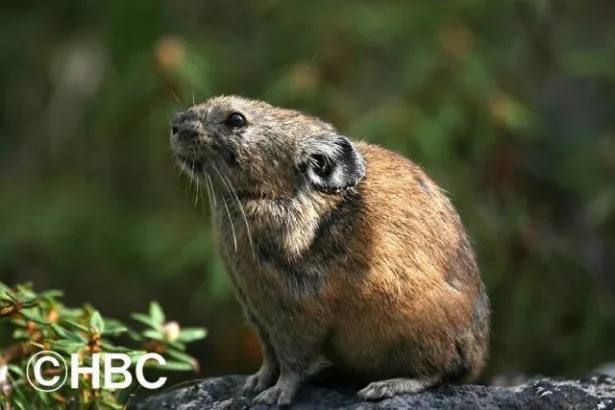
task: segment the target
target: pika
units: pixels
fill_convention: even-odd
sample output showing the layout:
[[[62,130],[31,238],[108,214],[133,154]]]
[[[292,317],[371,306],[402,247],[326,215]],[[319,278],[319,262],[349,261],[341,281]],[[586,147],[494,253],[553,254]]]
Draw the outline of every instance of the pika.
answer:
[[[490,305],[469,238],[460,218],[445,192],[417,165],[394,151],[343,136],[332,124],[306,114],[238,96],[217,96],[177,114],[171,121],[170,146],[178,165],[191,177],[209,189],[216,241],[238,301],[261,341],[263,361],[259,370],[247,379],[242,392],[255,395],[255,404],[291,405],[302,381],[324,366],[331,366],[366,383],[358,393],[363,400],[377,400],[400,394],[417,393],[441,384],[471,382],[481,373],[488,357]]]

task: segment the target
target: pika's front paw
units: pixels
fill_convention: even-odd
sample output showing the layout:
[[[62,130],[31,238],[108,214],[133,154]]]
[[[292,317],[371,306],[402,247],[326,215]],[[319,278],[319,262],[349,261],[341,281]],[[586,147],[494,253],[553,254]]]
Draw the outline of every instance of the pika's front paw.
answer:
[[[248,377],[242,388],[242,393],[245,395],[250,395],[260,393],[271,386],[275,379],[275,373],[273,370],[263,369],[261,368],[258,372]]]
[[[264,404],[269,405],[288,406],[291,404],[294,394],[295,393],[288,388],[284,388],[277,385],[264,391],[257,396],[254,400],[254,404]]]
[[[300,375],[297,373],[283,373],[276,384],[276,385],[260,393],[254,400],[254,404],[262,404],[284,406],[289,406],[294,399],[299,387],[301,379]]]
[[[398,379],[392,379],[374,382],[371,383],[357,393],[364,400],[378,400],[392,397],[398,394],[412,394],[422,392],[435,383],[431,380],[407,379],[400,378]]]

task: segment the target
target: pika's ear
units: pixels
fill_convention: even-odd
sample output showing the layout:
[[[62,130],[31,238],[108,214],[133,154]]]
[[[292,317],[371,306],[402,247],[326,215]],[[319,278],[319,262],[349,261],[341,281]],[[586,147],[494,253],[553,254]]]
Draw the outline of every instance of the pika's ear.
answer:
[[[312,138],[303,153],[301,168],[306,175],[310,183],[317,189],[324,192],[334,192],[357,185],[365,176],[366,169],[363,157],[352,142],[344,136],[333,134],[328,134]]]

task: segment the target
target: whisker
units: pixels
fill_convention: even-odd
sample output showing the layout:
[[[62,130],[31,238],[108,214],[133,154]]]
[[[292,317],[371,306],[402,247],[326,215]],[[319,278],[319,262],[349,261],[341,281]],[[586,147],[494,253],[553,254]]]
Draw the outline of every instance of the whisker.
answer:
[[[236,192],[229,178],[222,176],[217,168],[214,168],[225,185],[233,197],[238,206],[244,220],[246,227],[249,241],[254,257],[254,249],[253,244],[250,227],[247,218],[243,205]]]
[[[168,90],[169,93],[182,107],[186,105],[185,104],[181,102],[179,98],[170,90]]]
[[[206,214],[205,201],[203,190],[202,188],[200,191],[201,207],[201,211],[202,209],[203,214]]]
[[[225,179],[228,183],[227,187],[229,187],[232,194],[241,212],[244,221],[246,226],[247,234],[252,253],[256,260],[256,256],[255,252],[249,224],[244,208],[231,182],[228,178],[224,178],[219,172],[215,167],[215,169],[223,180]]]
[[[233,222],[227,203],[224,197],[225,196],[222,196],[222,200],[228,216],[231,229],[233,237],[234,247],[236,253],[237,251],[237,240]]]
[[[236,253],[238,248],[237,245],[237,238],[232,218],[231,214],[223,194],[221,198],[223,202],[229,221],[231,228],[231,232],[232,232],[235,251]],[[217,201],[213,182],[211,178],[207,173],[206,175],[207,177],[211,187],[213,195],[214,206],[214,208]],[[212,214],[215,215],[215,213]]]
[[[206,179],[205,180],[208,194],[211,214],[212,221],[214,221],[215,222],[217,217],[216,212],[216,200],[215,191],[210,177],[208,173],[204,173]]]
[[[191,170],[194,168],[194,164],[193,161],[190,167],[190,176],[188,186],[188,191],[189,193],[192,192],[192,185],[194,182],[196,178],[196,177],[193,171]]]
[[[213,202],[211,190],[209,184],[209,176],[204,172],[205,179],[204,182],[205,188],[207,192],[208,199],[210,210],[213,216]]]
[[[200,185],[198,180],[195,181],[196,190],[195,201],[194,206],[197,206],[198,202],[199,194],[199,187]]]
[[[192,180],[192,175],[190,175],[188,179],[187,183],[184,184],[184,194],[186,198],[189,198],[190,196]]]
[[[312,59],[309,64],[308,63],[306,67],[309,68],[313,65],[314,65],[314,64],[319,56],[318,53],[315,53]]]
[[[169,166],[173,168],[174,171],[176,171],[176,175],[175,176],[176,180],[180,178],[183,174],[183,172],[181,168],[178,163],[174,161],[170,163]]]
[[[222,198],[231,226],[235,248],[235,252],[237,252],[237,243],[236,236],[234,228],[234,225],[228,205],[225,199],[224,195],[223,194]],[[213,168],[214,170],[217,174],[220,180],[226,188],[230,195],[231,193],[230,188],[224,180],[218,169],[217,169],[214,164]]]
[[[206,177],[208,181],[213,194],[213,206],[215,207],[217,204],[216,195],[215,197],[215,192],[212,179],[211,178],[209,175],[210,174],[205,174]]]

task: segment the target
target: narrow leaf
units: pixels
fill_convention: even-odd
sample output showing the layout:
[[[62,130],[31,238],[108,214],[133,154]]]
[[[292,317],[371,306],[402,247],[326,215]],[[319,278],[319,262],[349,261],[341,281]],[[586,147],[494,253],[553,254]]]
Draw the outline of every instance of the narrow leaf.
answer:
[[[132,351],[131,349],[124,347],[120,346],[116,346],[109,343],[101,343],[101,347],[106,351],[109,352],[113,352],[124,353]]]
[[[28,312],[24,310],[19,313],[24,317],[24,318],[33,322],[39,324],[43,326],[48,326],[49,324],[47,321],[38,314],[33,312]]]
[[[117,335],[125,332],[129,329],[119,321],[118,320],[105,318],[104,320],[105,322],[105,330],[102,334],[109,335]]]
[[[202,328],[183,328],[180,332],[178,340],[182,342],[190,342],[201,339],[205,338],[207,334],[207,330]]]
[[[166,352],[166,356],[167,355],[183,363],[188,364],[191,366],[191,370],[198,372],[200,368],[199,362],[194,358],[191,356],[181,352],[170,350]]]
[[[150,304],[149,314],[153,322],[156,327],[160,327],[164,324],[165,318],[164,312],[158,302],[154,301],[153,300]]]
[[[78,329],[85,332],[89,331],[89,329],[85,326],[79,323],[72,320],[65,320],[63,321],[70,325],[77,328]]]
[[[150,329],[143,331],[143,335],[146,337],[154,339],[162,340],[164,336],[163,335],[161,332],[154,330]]]
[[[99,312],[98,311],[94,311],[91,316],[90,319],[90,326],[96,329],[100,334],[104,333],[105,328],[105,324]]]
[[[150,365],[149,360],[145,366],[146,367],[160,369],[170,371],[194,371],[192,364],[179,362],[168,362],[165,364],[160,364],[152,360]]]
[[[84,347],[84,344],[80,342],[65,340],[60,340],[52,342],[52,344],[56,349],[64,351],[69,353],[73,353],[76,352],[83,347]]]
[[[148,326],[155,328],[157,327],[155,323],[149,316],[139,313],[134,313],[130,315],[134,320],[138,321]]]
[[[51,289],[53,290],[48,290],[43,292],[38,295],[42,298],[51,299],[55,299],[60,298],[64,296],[64,294],[61,290],[57,290]]]

